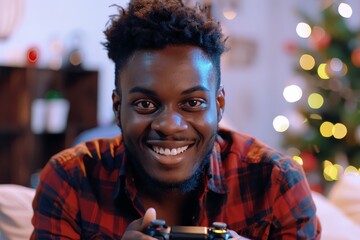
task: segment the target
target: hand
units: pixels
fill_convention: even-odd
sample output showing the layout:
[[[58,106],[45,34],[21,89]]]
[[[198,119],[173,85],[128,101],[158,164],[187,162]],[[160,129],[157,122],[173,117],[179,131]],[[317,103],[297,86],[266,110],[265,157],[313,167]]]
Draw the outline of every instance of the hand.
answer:
[[[150,225],[151,221],[156,219],[156,212],[154,208],[148,208],[143,218],[137,219],[130,223],[122,238],[122,240],[130,240],[134,239],[141,240],[153,240],[156,239],[143,233],[146,227]]]
[[[231,230],[229,230],[231,235],[231,240],[250,240],[250,239],[243,237],[239,236],[235,231]]]

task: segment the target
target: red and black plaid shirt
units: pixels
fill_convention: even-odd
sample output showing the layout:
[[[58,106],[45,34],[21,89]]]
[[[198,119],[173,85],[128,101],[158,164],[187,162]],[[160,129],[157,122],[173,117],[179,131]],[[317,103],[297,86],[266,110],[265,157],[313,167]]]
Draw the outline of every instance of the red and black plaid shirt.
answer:
[[[196,201],[188,212],[193,225],[206,226],[211,226],[212,222],[219,221],[227,223],[229,228],[236,231],[241,235],[253,239],[320,239],[320,224],[316,215],[316,211],[309,187],[301,167],[296,162],[252,138],[242,134],[221,130],[213,149],[209,171]],[[34,211],[32,222],[35,228],[31,239],[120,239],[130,222],[143,216],[145,211],[140,198],[127,167],[122,137],[111,139],[100,139],[84,143],[55,155],[49,162],[42,172],[39,186],[33,203]]]

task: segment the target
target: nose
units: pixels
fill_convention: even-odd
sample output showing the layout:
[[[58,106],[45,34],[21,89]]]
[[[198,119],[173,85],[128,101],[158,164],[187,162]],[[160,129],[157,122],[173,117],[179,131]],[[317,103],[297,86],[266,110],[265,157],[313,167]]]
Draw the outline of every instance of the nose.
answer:
[[[181,114],[175,111],[171,110],[165,110],[159,114],[154,120],[151,125],[152,129],[164,135],[168,136],[173,134],[187,129],[188,125]]]

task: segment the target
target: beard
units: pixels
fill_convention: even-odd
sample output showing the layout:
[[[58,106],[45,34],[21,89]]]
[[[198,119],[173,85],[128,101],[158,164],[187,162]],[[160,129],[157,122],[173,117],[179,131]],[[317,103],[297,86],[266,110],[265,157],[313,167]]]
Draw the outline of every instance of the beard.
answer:
[[[172,183],[167,182],[156,179],[147,173],[143,167],[138,161],[136,156],[129,151],[125,141],[124,140],[125,149],[125,153],[127,157],[128,161],[127,161],[131,166],[134,171],[135,177],[136,182],[141,182],[143,189],[151,189],[151,191],[157,191],[167,192],[177,190],[183,193],[188,193],[196,189],[201,181],[205,173],[206,175],[210,165],[210,158],[213,148],[215,140],[215,136],[209,146],[211,146],[195,171],[189,178],[183,181]]]

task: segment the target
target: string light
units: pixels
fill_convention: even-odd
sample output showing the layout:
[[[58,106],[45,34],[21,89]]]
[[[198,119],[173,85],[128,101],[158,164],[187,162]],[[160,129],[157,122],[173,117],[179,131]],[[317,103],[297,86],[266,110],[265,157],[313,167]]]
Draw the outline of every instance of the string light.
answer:
[[[301,165],[303,165],[303,161],[301,157],[299,156],[294,156],[292,157],[294,161],[295,161]]]
[[[350,175],[359,176],[359,172],[357,168],[353,166],[349,165],[351,166],[347,166],[344,171],[344,175]]]
[[[290,124],[289,123],[289,119],[284,116],[280,115],[276,117],[275,117],[273,121],[273,125],[274,129],[278,132],[284,132],[288,129]]]
[[[325,63],[323,63],[319,65],[317,72],[320,78],[326,80],[330,78],[326,71],[327,64]]]
[[[299,37],[304,38],[308,38],[311,34],[311,29],[310,25],[304,22],[301,22],[297,24],[296,28],[296,32]]]
[[[322,119],[321,115],[313,113],[314,114],[310,114],[309,118],[316,120],[322,120]]]
[[[311,55],[307,54],[303,54],[300,58],[299,63],[302,69],[306,70],[310,70],[314,68],[315,64],[315,60]]]
[[[343,169],[343,167],[341,165],[337,164],[329,164],[324,168],[323,175],[325,179],[325,180],[330,181],[334,181],[339,180],[341,175],[342,175]]]
[[[296,102],[301,99],[302,95],[302,90],[299,86],[295,85],[290,85],[286,87],[285,86],[283,93],[283,95],[286,101],[291,103]]]
[[[324,98],[318,93],[313,93],[309,95],[308,100],[308,105],[313,109],[317,109],[321,108],[324,102]]]
[[[322,136],[328,138],[332,136],[333,134],[333,127],[334,127],[333,123],[329,122],[330,121],[327,121],[323,122],[320,126],[320,132]]]
[[[334,138],[339,139],[341,139],[345,137],[347,133],[347,129],[345,125],[341,123],[337,123],[333,126],[333,130],[332,130]]]
[[[346,18],[350,18],[352,15],[352,10],[351,6],[345,3],[340,3],[338,7],[338,12],[342,17]]]
[[[225,11],[224,9],[223,13],[224,17],[229,20],[230,20],[234,19],[237,15],[238,14],[234,11],[230,10]]]

